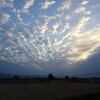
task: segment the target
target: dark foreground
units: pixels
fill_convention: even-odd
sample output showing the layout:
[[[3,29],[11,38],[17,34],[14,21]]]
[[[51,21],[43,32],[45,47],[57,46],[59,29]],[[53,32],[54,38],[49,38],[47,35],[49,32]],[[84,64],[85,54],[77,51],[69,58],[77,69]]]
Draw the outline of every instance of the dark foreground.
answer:
[[[76,83],[60,81],[48,81],[50,82],[34,83],[0,83],[0,100],[100,100],[100,84],[81,83]]]

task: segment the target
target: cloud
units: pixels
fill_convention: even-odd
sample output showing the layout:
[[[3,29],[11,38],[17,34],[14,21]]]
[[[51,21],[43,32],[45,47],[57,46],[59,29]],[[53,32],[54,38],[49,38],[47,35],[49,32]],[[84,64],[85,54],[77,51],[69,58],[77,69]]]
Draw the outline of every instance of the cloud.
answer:
[[[22,10],[24,11],[22,12],[28,12],[30,10],[28,10],[32,5],[33,7],[33,5],[35,1],[36,0],[26,0],[25,5],[24,5]]]
[[[0,0],[0,6],[2,7],[13,8],[13,0],[6,1],[4,0]]]
[[[41,4],[41,8],[44,9],[48,9],[48,8],[56,3],[55,1],[48,0],[46,1],[45,2]]]
[[[85,8],[87,7],[81,6],[80,6],[76,8],[75,13],[87,15],[91,14],[91,11],[89,11]]]
[[[48,29],[48,21],[45,22],[45,23],[38,26],[37,29],[40,33],[40,34],[44,34]]]
[[[60,24],[61,23],[57,22],[52,26],[51,30],[52,34],[58,33],[57,32],[58,27],[59,29]]]
[[[84,6],[80,6],[74,11],[77,13],[84,13],[85,10],[86,12],[86,8]]]
[[[69,51],[67,52],[67,56],[69,60],[75,62],[87,59],[89,56],[94,55],[92,54],[97,52],[95,50],[100,47],[100,39],[99,41],[100,35],[99,36],[100,30],[100,28],[96,28],[94,29],[93,29],[87,32],[80,35],[78,35],[72,39],[73,41],[72,42],[70,41],[71,46]]]
[[[70,9],[72,3],[71,0],[66,1],[61,3],[59,9],[58,7],[58,11],[62,11]]]
[[[13,8],[13,3],[12,2],[8,2],[7,4],[6,2],[4,6],[9,8]]]
[[[64,59],[65,60],[72,63],[76,63],[76,62],[88,59],[90,56],[97,52],[97,50],[100,46],[100,25],[97,25],[97,23],[94,23],[94,19],[93,16],[95,15],[95,11],[93,15],[92,14],[92,9],[88,10],[86,6],[85,5],[87,4],[86,0],[81,3],[76,9],[71,9],[70,11],[71,6],[72,8],[75,7],[71,4],[74,3],[70,0],[62,1],[59,6],[56,10],[54,10],[54,14],[49,14],[43,10],[44,9],[48,9],[50,6],[52,10],[55,7],[52,7],[56,2],[52,0],[47,0],[44,2],[42,1],[41,7],[43,9],[38,11],[35,16],[35,13],[30,13],[29,11],[34,9],[28,9],[33,5],[34,5],[35,0],[26,0],[26,1],[22,9],[17,9],[13,7],[13,9],[11,9],[13,14],[9,14],[5,11],[2,11],[0,15],[1,15],[0,22],[0,32],[2,32],[2,34],[0,34],[0,42],[3,46],[0,46],[0,50],[2,50],[2,52],[0,52],[0,59],[4,59],[15,63],[28,64],[32,67],[34,66],[32,65],[38,65],[42,63],[47,63],[50,61],[59,61]],[[11,23],[7,23],[9,20],[12,16]],[[28,12],[27,16],[23,16],[26,15],[26,12]],[[68,13],[66,13],[66,10],[68,10]],[[23,11],[25,11],[24,15]],[[98,15],[96,17],[100,18],[98,16]],[[32,63],[35,62],[35,64]],[[39,67],[40,66],[36,67],[39,68]],[[91,17],[90,15],[91,12]],[[96,18],[95,19],[97,22]],[[5,27],[8,26],[10,27]]]
[[[79,23],[72,28],[71,32],[75,33],[76,34],[81,31],[81,30],[87,23],[88,22],[89,22],[91,18],[89,17],[82,17],[79,21]]]
[[[0,28],[0,32],[3,32],[4,30],[1,26]]]
[[[86,5],[90,2],[86,0],[82,2],[81,1],[81,5]]]
[[[0,24],[6,24],[4,23],[8,22],[9,18],[10,20],[10,15],[7,13],[2,13],[1,15]]]

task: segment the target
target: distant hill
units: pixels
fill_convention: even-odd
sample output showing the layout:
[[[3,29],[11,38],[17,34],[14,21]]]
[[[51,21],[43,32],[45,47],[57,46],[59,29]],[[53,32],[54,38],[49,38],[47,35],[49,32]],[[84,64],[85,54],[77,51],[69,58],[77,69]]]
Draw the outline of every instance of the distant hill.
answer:
[[[11,74],[0,73],[0,78],[13,78],[15,76]]]

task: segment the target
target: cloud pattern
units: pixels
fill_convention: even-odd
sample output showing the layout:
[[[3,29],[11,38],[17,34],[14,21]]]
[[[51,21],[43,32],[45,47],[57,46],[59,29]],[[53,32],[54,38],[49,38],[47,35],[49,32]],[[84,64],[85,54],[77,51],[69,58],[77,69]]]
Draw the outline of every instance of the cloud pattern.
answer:
[[[0,60],[3,60],[20,64],[27,64],[31,66],[37,66],[35,67],[40,68],[38,65],[41,63],[46,63],[50,61],[59,61],[63,59],[69,63],[76,63],[87,59],[92,55],[98,51],[100,47],[100,24],[98,20],[100,16],[100,14],[96,10],[100,9],[100,5],[97,4],[93,6],[93,0],[81,0],[78,2],[80,0],[73,1],[75,0],[63,0],[59,2],[56,0],[44,0],[40,2],[37,2],[37,0],[20,0],[22,1],[14,0],[0,0]],[[21,2],[20,8],[19,6],[20,2]],[[91,6],[88,5],[91,4]]]

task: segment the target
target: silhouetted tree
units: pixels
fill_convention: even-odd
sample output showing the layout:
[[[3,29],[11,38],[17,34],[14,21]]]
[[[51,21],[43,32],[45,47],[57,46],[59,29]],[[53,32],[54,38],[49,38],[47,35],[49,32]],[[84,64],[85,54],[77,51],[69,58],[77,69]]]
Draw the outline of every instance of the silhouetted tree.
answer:
[[[65,78],[67,81],[69,78],[69,76],[66,75]]]
[[[19,76],[16,75],[15,74],[14,79],[18,80],[16,79],[21,79]]]
[[[49,81],[50,80],[53,80],[54,78],[53,74],[51,72],[48,76]]]

